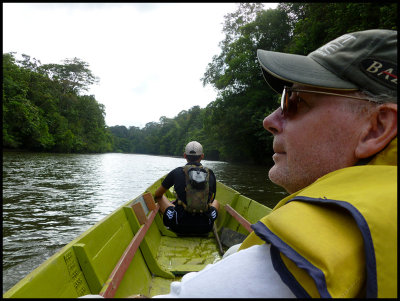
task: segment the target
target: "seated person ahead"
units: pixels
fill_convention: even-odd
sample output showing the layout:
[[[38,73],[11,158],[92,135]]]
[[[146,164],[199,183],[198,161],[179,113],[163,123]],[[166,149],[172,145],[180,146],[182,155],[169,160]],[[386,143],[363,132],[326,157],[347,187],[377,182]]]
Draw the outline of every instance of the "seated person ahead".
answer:
[[[202,166],[200,162],[204,157],[202,145],[196,141],[187,143],[184,154],[184,158],[188,161],[185,166],[176,168],[169,173],[155,192],[155,200],[160,205],[160,209],[163,214],[163,219],[164,225],[178,234],[185,235],[191,235],[206,234],[212,231],[214,222],[218,215],[219,203],[215,200],[216,188],[216,179],[212,170]],[[171,203],[164,194],[173,185],[178,199]]]

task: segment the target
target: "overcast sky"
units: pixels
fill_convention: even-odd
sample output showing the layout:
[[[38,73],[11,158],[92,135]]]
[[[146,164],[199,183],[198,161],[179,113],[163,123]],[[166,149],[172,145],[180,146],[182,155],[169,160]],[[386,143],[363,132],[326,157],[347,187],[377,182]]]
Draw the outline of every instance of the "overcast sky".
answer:
[[[92,86],[88,94],[94,94],[97,101],[105,105],[106,115],[105,119],[108,126],[120,125],[144,127],[147,122],[158,122],[161,115],[173,119],[181,110],[187,110],[196,105],[203,108],[216,98],[217,92],[210,86],[203,87],[201,80],[213,56],[220,53],[219,42],[225,38],[222,29],[225,15],[234,12],[239,5],[234,3],[3,3],[3,53],[16,52],[18,59],[20,54],[26,54],[38,60],[43,64],[52,63],[62,64],[64,59],[76,57],[88,63],[93,74],[101,79],[99,84]],[[275,8],[278,4],[266,3],[265,8]]]

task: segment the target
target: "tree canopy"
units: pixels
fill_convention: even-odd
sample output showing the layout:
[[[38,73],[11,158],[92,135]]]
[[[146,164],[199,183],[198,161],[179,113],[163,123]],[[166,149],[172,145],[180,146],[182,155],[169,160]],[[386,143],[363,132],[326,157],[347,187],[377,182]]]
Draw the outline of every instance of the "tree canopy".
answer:
[[[21,60],[16,60],[14,53],[5,53],[3,57],[3,147],[27,149],[37,151],[72,152],[103,152],[112,150],[112,140],[104,122],[105,110],[103,105],[98,103],[93,95],[77,95],[80,91],[87,90],[89,85],[97,81],[88,68],[88,64],[78,59],[65,60],[65,65],[41,65],[39,61],[23,54]]]

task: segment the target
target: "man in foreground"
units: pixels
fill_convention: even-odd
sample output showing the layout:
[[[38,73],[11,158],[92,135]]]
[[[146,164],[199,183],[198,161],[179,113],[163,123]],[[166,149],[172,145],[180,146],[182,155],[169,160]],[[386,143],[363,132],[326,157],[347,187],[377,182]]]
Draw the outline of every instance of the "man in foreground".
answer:
[[[305,56],[258,50],[257,54],[266,81],[277,93],[282,93],[281,107],[264,119],[263,126],[274,135],[274,165],[269,172],[270,180],[285,188],[291,195],[280,201],[271,213],[252,226],[254,230],[242,244],[238,252],[196,273],[185,274],[181,282],[172,282],[170,294],[156,297],[234,297],[238,298],[261,297],[397,297],[397,32],[388,30],[368,30],[343,35]]]
[[[179,234],[186,235],[202,235],[212,231],[214,222],[217,219],[219,206],[218,202],[215,198],[216,190],[216,179],[212,170],[204,167],[200,163],[204,156],[202,145],[196,141],[191,141],[186,145],[185,150],[184,157],[187,161],[186,165],[182,167],[178,167],[170,172],[163,181],[155,193],[155,200],[159,203],[163,218],[164,225]],[[164,194],[173,185],[178,199],[171,203]]]

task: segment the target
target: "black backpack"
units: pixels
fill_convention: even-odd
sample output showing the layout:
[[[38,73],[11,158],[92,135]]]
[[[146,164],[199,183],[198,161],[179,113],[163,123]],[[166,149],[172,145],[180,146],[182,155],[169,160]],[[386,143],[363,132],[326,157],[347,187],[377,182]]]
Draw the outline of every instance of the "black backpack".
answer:
[[[208,169],[202,166],[191,165],[187,165],[183,167],[185,175],[186,181],[186,203],[188,204],[183,204],[184,208],[188,211],[193,213],[198,212],[206,212],[209,206],[208,202],[209,190],[209,173]]]

